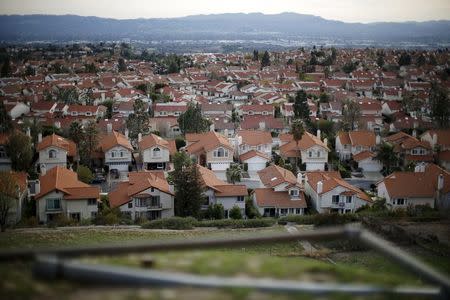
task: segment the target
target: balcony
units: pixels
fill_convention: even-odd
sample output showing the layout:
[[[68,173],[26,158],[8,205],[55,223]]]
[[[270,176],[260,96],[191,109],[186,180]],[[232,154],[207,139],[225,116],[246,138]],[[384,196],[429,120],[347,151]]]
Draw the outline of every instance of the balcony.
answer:
[[[149,204],[147,207],[148,210],[159,210],[163,209],[163,208],[161,203],[158,203],[154,204]]]

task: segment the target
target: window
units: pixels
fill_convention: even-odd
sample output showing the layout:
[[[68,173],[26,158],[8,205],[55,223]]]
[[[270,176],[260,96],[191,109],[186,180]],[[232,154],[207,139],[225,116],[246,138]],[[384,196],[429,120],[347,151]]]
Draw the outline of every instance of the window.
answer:
[[[135,201],[136,208],[137,207],[146,207],[147,205],[147,199],[145,198],[137,198]]]
[[[150,206],[153,207],[159,207],[160,205],[160,196],[154,196],[151,198],[151,202]]]
[[[356,151],[361,151],[361,146],[356,146]]]
[[[60,210],[61,208],[61,200],[59,199],[51,198],[46,200],[46,209],[49,210]]]
[[[412,152],[413,155],[417,155],[418,153],[419,152],[415,149],[413,149]]]
[[[294,208],[289,208],[289,214],[293,214],[294,212]]]
[[[88,202],[88,206],[92,206],[97,205],[97,200],[95,199],[88,199],[87,202]]]
[[[97,212],[91,212],[91,218],[96,218],[97,216]]]
[[[237,202],[243,202],[244,200],[244,196],[238,196],[237,198]]]
[[[161,156],[161,152],[160,148],[157,147],[153,149],[152,154],[153,152],[153,157],[159,157]]]
[[[293,196],[298,196],[299,192],[297,189],[293,189],[291,190],[290,191],[290,195]]]
[[[131,201],[129,202],[128,203],[128,208],[132,208],[133,206],[133,202]]]
[[[398,198],[397,201],[397,205],[404,205],[406,202],[404,198]]]
[[[346,196],[346,203],[351,203],[352,201],[352,196]]]
[[[257,148],[258,151],[262,150],[261,149],[261,145],[258,145]]]
[[[312,155],[312,151],[309,151],[308,154],[308,155],[311,159]]]
[[[332,204],[338,204],[339,202],[339,195],[333,195],[332,198]]]
[[[228,150],[226,150],[223,148],[218,148],[218,149],[214,151],[213,156],[216,157],[228,157]]]
[[[321,151],[317,151],[317,157],[319,158],[321,155]]]
[[[112,151],[111,154],[112,159],[113,158],[117,156],[117,155],[116,151]]]
[[[288,213],[288,209],[280,209],[280,214],[282,215],[286,215]]]
[[[122,151],[120,151],[120,157],[124,157],[124,152]]]
[[[300,208],[296,208],[296,214],[301,214],[302,213],[302,209]]]
[[[52,159],[56,158],[57,154],[56,150],[50,150],[48,153],[50,159]]]
[[[6,158],[7,156],[5,148],[2,146],[0,146],[0,158]]]

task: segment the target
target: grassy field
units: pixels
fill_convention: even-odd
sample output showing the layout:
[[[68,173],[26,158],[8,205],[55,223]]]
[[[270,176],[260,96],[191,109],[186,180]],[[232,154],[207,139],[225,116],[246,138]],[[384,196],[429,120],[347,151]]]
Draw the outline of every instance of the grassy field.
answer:
[[[337,263],[333,264],[320,255],[314,258],[306,257],[302,247],[297,241],[284,244],[262,245],[243,248],[161,253],[150,254],[155,263],[154,268],[158,270],[182,272],[205,275],[237,276],[299,280],[321,282],[352,282],[376,284],[389,286],[401,284],[416,285],[423,284],[419,279],[372,251],[332,252],[324,252]],[[175,290],[153,289],[132,290],[128,289],[114,289],[113,293],[110,288],[88,287],[63,281],[52,283],[34,280],[31,275],[31,267],[29,263],[18,262],[14,263],[0,264],[0,273],[5,275],[0,282],[0,295],[8,296],[4,299],[59,299],[63,294],[65,298],[86,297],[93,299],[170,299],[191,299],[271,299],[271,295],[265,295],[251,291],[239,290],[201,291],[194,289],[179,289]],[[16,230],[0,234],[0,249],[16,249],[46,247],[66,247],[84,245],[101,245],[107,243],[122,243],[135,241],[177,239],[188,240],[201,237],[215,237],[264,234],[285,231],[284,227],[277,227],[258,229],[171,231],[116,228],[102,228],[96,227],[71,229],[67,228],[58,229]],[[83,258],[83,262],[130,266],[140,268],[143,255],[127,255],[114,257],[95,257]],[[414,250],[423,259],[450,274],[448,257],[437,257],[427,252]],[[283,295],[275,295],[283,298],[295,297]],[[333,299],[340,298],[334,295]]]

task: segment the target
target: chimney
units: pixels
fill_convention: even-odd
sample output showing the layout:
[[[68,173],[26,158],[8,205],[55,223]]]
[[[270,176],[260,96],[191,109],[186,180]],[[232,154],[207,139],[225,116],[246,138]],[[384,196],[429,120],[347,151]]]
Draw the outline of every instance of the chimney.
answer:
[[[380,135],[376,135],[376,145],[380,145],[381,143],[381,136]]]
[[[319,129],[317,129],[317,133],[316,134],[318,139],[321,139],[321,130]]]
[[[58,121],[55,122],[55,127],[59,129],[61,129],[61,123]]]
[[[26,135],[29,137],[31,137],[31,131],[29,127],[26,129]]]
[[[323,185],[322,181],[318,181],[317,184],[317,194],[321,194],[323,190]]]
[[[412,132],[412,136],[415,138],[417,138],[417,131],[415,128]]]
[[[128,140],[129,134],[129,130],[127,129],[125,129],[125,136]]]
[[[438,191],[441,191],[444,187],[444,178],[443,174],[439,174],[438,178],[437,187]]]
[[[112,123],[107,123],[107,133],[110,134],[112,133]]]
[[[141,142],[142,140],[142,133],[139,133],[138,136],[138,142]]]
[[[434,133],[432,137],[432,147],[434,147],[437,143],[438,142],[438,138],[436,133]]]
[[[328,140],[326,137],[323,141],[323,143],[326,144],[324,145],[328,147]]]
[[[38,133],[38,143],[41,143],[42,141],[42,133]]]
[[[266,129],[266,125],[265,122],[259,122],[259,129],[261,130],[265,130]]]
[[[224,132],[225,137],[228,137],[228,129],[225,129]]]
[[[41,164],[40,167],[40,172],[41,176],[45,176],[46,174],[46,168],[45,164]]]
[[[297,175],[297,181],[299,184],[303,184],[304,177],[302,173],[300,171]]]

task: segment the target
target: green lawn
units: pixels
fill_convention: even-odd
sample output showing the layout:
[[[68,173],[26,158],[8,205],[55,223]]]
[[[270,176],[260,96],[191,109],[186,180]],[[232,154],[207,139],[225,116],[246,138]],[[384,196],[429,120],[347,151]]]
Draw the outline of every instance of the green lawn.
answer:
[[[283,244],[267,245],[257,245],[243,248],[159,253],[152,253],[151,256],[155,262],[154,268],[158,270],[184,272],[202,275],[239,276],[262,278],[271,278],[325,282],[352,282],[376,284],[389,286],[401,284],[418,285],[423,283],[413,275],[371,251],[357,251],[330,255],[336,265],[322,258],[314,259],[303,256],[303,249],[297,241]],[[181,231],[99,228],[20,230],[10,231],[0,234],[0,249],[63,247],[112,243],[123,243],[133,241],[179,239],[189,240],[194,238],[265,234],[286,231],[283,227],[277,226],[272,228],[231,230],[227,229],[210,231],[204,230]],[[69,295],[71,290],[84,291],[90,299],[96,294],[101,299],[141,299],[171,299],[174,293],[188,299],[187,295],[192,295],[192,299],[198,299],[199,292],[206,299],[271,299],[265,295],[248,291],[234,290],[216,291],[203,294],[203,291],[188,289],[177,289],[176,291],[156,290],[138,292],[121,289],[107,297],[108,291],[61,282],[50,284],[34,280],[30,273],[31,264],[23,263],[0,264],[0,274],[6,274],[5,279],[0,280],[0,295],[7,295],[7,299],[27,299],[31,297],[42,299],[56,299],[62,295]],[[114,257],[94,257],[82,258],[86,262],[119,265],[140,268],[142,255],[127,255]],[[429,263],[440,266],[442,271],[447,271],[439,258],[421,253]]]

